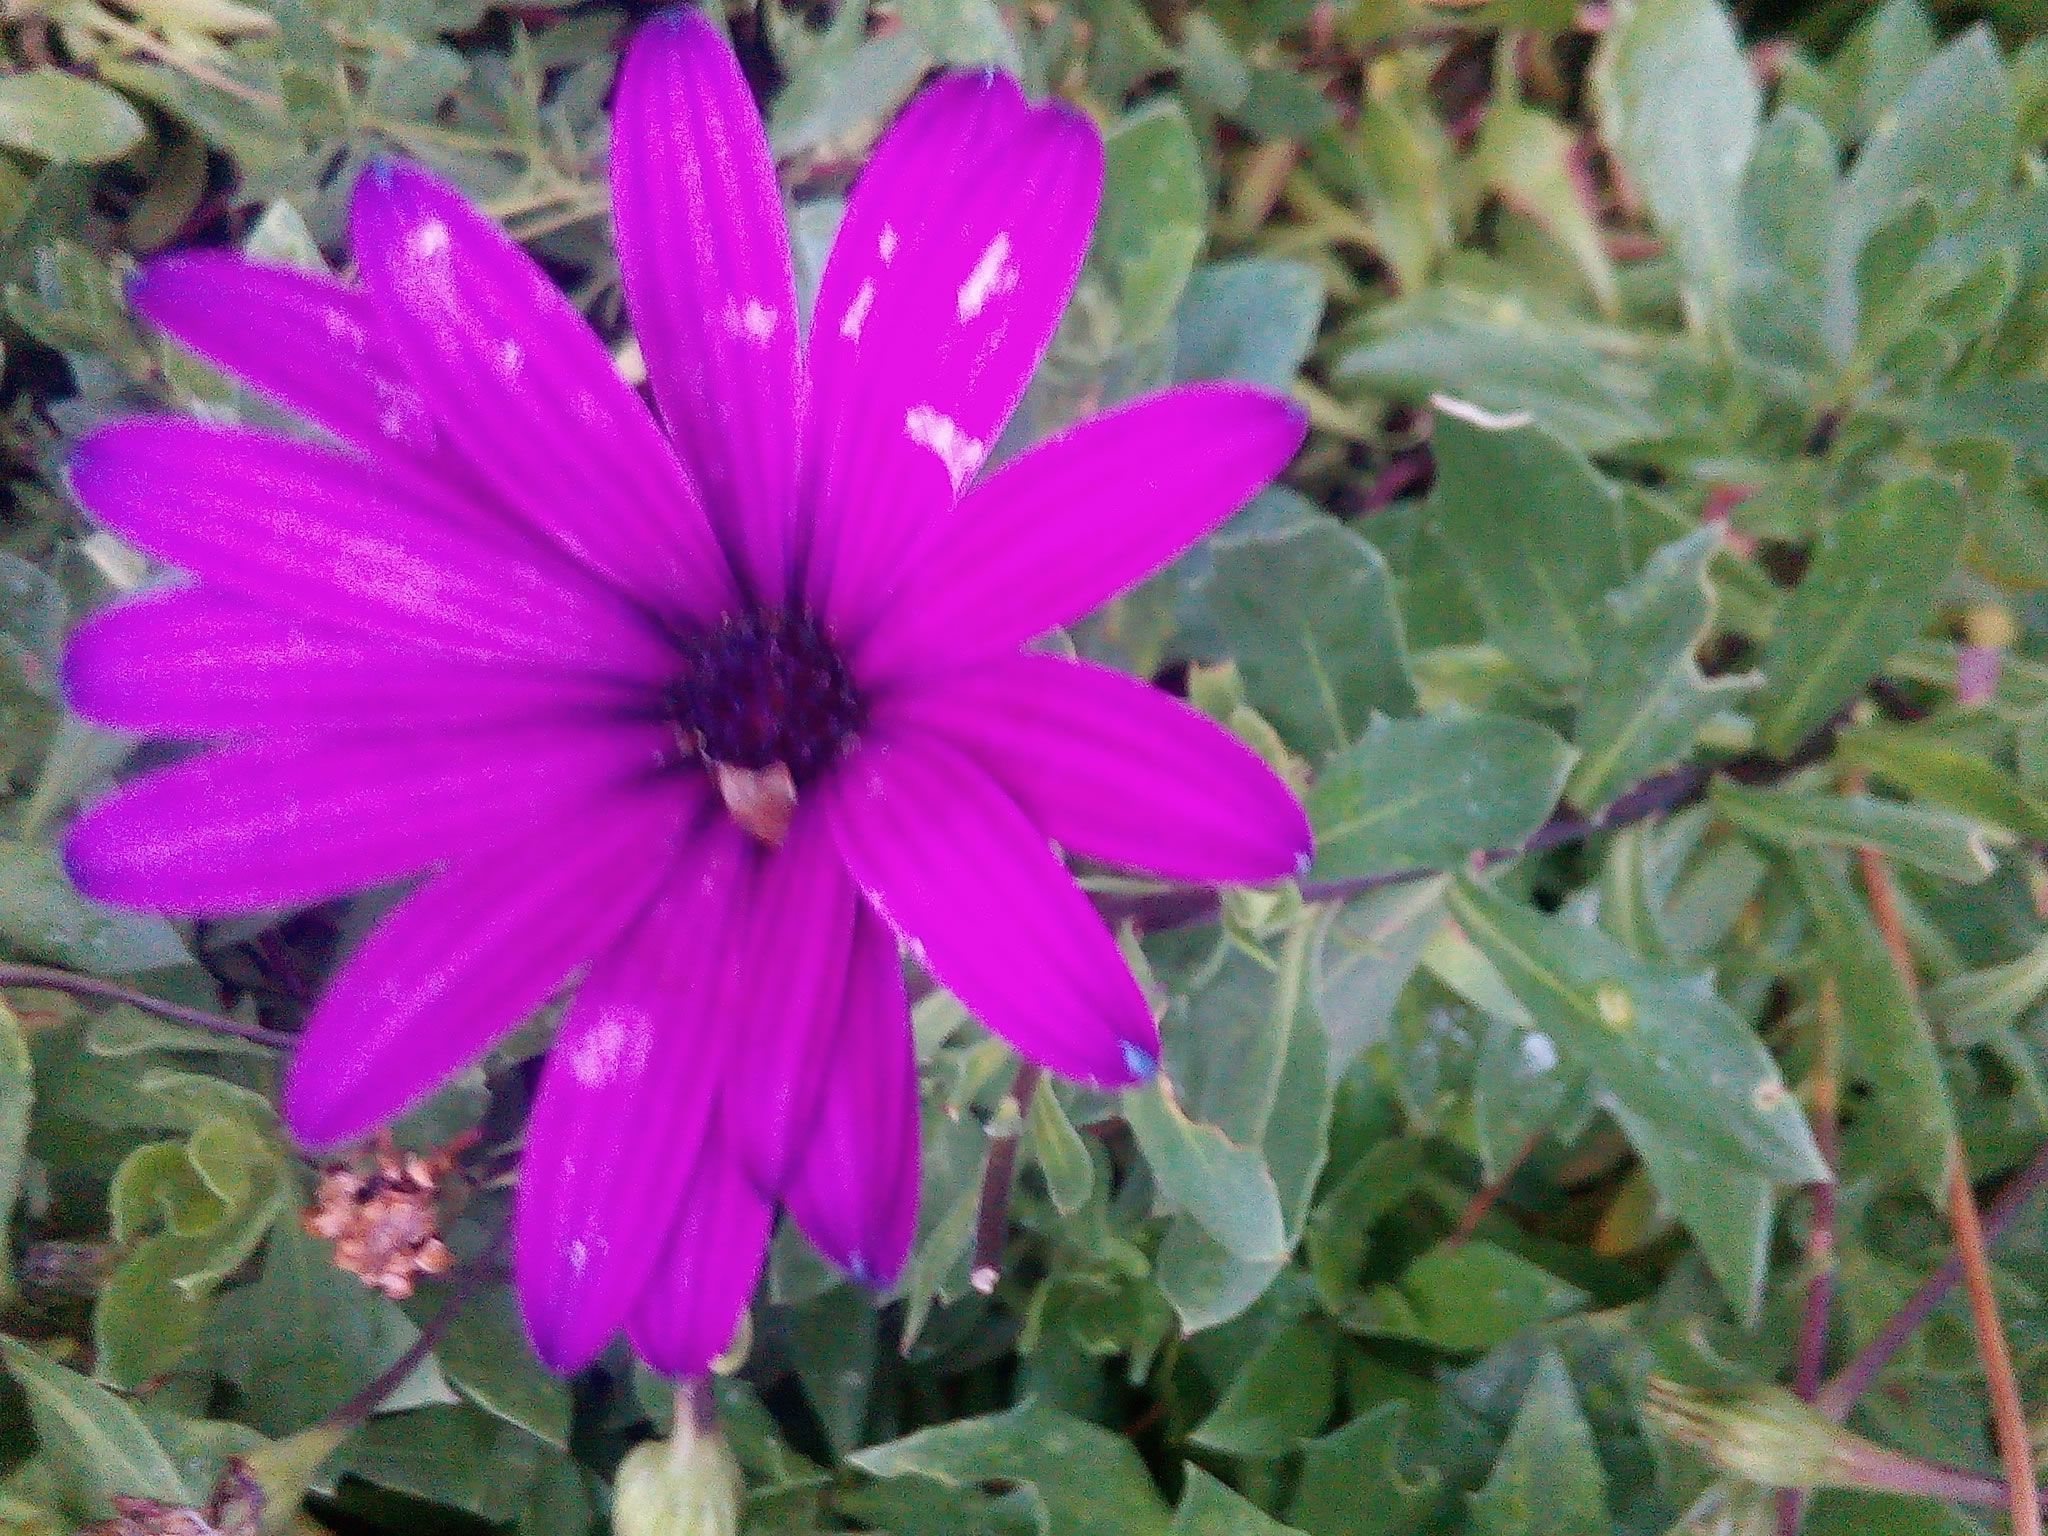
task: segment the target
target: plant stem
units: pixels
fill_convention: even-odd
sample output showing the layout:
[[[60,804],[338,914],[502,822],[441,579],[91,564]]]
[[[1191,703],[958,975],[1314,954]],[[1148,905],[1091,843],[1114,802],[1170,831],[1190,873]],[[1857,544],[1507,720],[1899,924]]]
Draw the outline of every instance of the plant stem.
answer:
[[[106,980],[74,974],[60,969],[18,963],[0,963],[0,987],[37,988],[108,1001],[125,1003],[166,1020],[278,1050],[288,1049],[296,1040],[293,1035],[201,1010],[184,1007]]]
[[[1811,1207],[1806,1242],[1807,1282],[1793,1392],[1803,1401],[1814,1402],[1820,1392],[1830,1325],[1836,1266],[1835,1226],[1837,1214],[1836,1186],[1831,1179],[1807,1187]],[[1842,1020],[1839,992],[1833,977],[1823,977],[1815,1004],[1819,1052],[1811,1084],[1809,1117],[1817,1145],[1832,1174],[1838,1169],[1837,1129]],[[1805,1490],[1785,1489],[1778,1495],[1777,1528],[1781,1536],[1796,1536],[1803,1522],[1807,1498]]]
[[[428,1322],[420,1326],[418,1337],[404,1353],[357,1394],[327,1417],[325,1424],[338,1428],[352,1428],[371,1417],[386,1399],[431,1355],[456,1320],[458,1312],[498,1270],[497,1258],[506,1234],[502,1228],[481,1253],[457,1274],[442,1306]]]
[[[1014,1129],[991,1137],[991,1145],[982,1184],[969,1282],[982,1294],[992,1293],[1000,1277],[1008,1236],[1008,1210],[1020,1145],[1029,1110],[1042,1076],[1042,1069],[1030,1061],[1020,1064],[1005,1104],[1006,1120],[1014,1112]]]
[[[1948,1148],[1948,1215],[1955,1236],[1956,1252],[1967,1293],[1980,1360],[1986,1377],[1995,1436],[2008,1483],[2012,1536],[2043,1536],[2040,1497],[2034,1471],[2031,1439],[1993,1289],[1986,1237],[1968,1174],[1967,1159],[1959,1142]],[[1918,978],[1907,942],[1895,886],[1888,866],[1877,848],[1859,848],[1859,860],[1871,907],[1898,976],[1910,996],[1918,997]]]
[[[1956,1147],[1950,1158],[1949,1205],[1975,1332],[1991,1399],[1994,1427],[2008,1486],[2013,1536],[2042,1536],[2042,1520],[2039,1490],[2034,1471],[2032,1445],[2007,1340],[1997,1308],[1985,1239],[1962,1148]]]
[[[1615,801],[1598,817],[1586,818],[1574,812],[1560,812],[1523,843],[1480,853],[1480,864],[1491,865],[1573,844],[1600,832],[1621,828],[1676,809],[1697,800],[1712,779],[1712,773],[1704,767],[1688,766],[1649,778]],[[1221,903],[1214,888],[1182,886],[1135,896],[1097,896],[1097,907],[1114,924],[1130,919],[1148,933],[1213,920]],[[1301,883],[1300,894],[1308,902],[1342,901],[1380,889],[1432,878],[1446,871],[1436,867],[1418,867],[1359,877]]]
[[[1815,1400],[1816,1407],[1830,1419],[1841,1423],[1884,1368],[1964,1276],[1961,1257],[1953,1253],[1888,1322],[1884,1330],[1824,1386]],[[1982,1226],[1987,1245],[1996,1241],[2048,1181],[2048,1142],[2044,1142],[2031,1161],[2003,1185],[1984,1216]]]

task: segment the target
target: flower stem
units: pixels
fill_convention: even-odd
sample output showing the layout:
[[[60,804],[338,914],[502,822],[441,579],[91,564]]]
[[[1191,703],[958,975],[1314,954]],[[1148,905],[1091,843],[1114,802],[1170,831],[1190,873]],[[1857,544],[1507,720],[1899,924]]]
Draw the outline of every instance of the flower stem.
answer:
[[[184,1007],[106,980],[78,975],[59,969],[28,964],[0,963],[0,987],[37,988],[108,1001],[125,1003],[166,1020],[278,1050],[288,1049],[294,1042],[295,1036],[202,1010]]]
[[[992,1293],[1000,1277],[1008,1236],[1008,1211],[1019,1148],[1030,1106],[1042,1076],[1042,1069],[1032,1062],[1021,1063],[999,1117],[1008,1123],[1000,1134],[993,1135],[982,1184],[969,1282],[982,1294]]]
[[[2008,1483],[2012,1536],[2043,1536],[2040,1496],[2034,1472],[2031,1442],[2007,1341],[1993,1292],[1986,1236],[1969,1179],[1966,1155],[1959,1143],[1948,1147],[1948,1215],[1955,1238],[1957,1257],[1967,1293],[1981,1365],[1986,1376],[1995,1436]],[[1891,872],[1879,850],[1867,846],[1858,850],[1862,874],[1875,918],[1902,985],[1913,996],[1918,996],[1918,980],[1906,936]]]

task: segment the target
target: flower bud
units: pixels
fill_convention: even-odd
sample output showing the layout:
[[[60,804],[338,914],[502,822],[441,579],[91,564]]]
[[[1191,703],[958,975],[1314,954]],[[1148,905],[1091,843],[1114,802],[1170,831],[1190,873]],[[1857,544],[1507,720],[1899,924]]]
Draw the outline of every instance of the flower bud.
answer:
[[[614,1536],[737,1536],[744,1485],[742,1474],[719,1429],[703,1383],[683,1383],[678,1385],[674,1431],[667,1440],[650,1441],[634,1449],[621,1464],[615,1480],[612,1525]]]
[[[1717,1468],[1750,1483],[1779,1488],[1871,1487],[1870,1468],[1891,1456],[1880,1447],[1838,1427],[1784,1389],[1766,1386],[1730,1394],[1704,1392],[1652,1377],[1644,1418],[1671,1438],[1698,1451]]]

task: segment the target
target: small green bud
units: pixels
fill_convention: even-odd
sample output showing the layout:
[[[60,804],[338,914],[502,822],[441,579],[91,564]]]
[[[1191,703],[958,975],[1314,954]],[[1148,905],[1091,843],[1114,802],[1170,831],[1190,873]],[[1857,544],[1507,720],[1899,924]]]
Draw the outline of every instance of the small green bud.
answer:
[[[621,1464],[615,1480],[612,1525],[614,1536],[737,1536],[744,1488],[743,1476],[719,1429],[709,1403],[707,1384],[685,1382],[678,1385],[674,1430],[669,1439],[646,1442],[633,1450]]]
[[[1866,1466],[1889,1453],[1834,1424],[1781,1387],[1760,1387],[1734,1394],[1700,1392],[1660,1378],[1651,1378],[1644,1416],[1666,1435],[1699,1451],[1713,1466],[1751,1483],[1780,1488],[1867,1487]]]
[[[1731,1393],[1704,1392],[1652,1377],[1643,1412],[1647,1421],[1675,1440],[1693,1447],[1718,1469],[1749,1484],[1773,1488],[1848,1488],[1988,1504],[2003,1502],[2001,1486],[1975,1474],[1929,1464],[1888,1449],[1842,1428],[1784,1389],[1768,1385]]]

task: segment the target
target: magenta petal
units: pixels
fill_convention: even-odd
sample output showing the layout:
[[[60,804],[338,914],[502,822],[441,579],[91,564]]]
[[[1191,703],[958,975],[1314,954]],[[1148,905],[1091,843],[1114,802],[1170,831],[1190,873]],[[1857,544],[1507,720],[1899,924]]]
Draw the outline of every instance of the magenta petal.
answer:
[[[856,668],[872,679],[999,654],[1083,615],[1157,571],[1228,517],[1286,466],[1307,429],[1303,413],[1282,398],[1234,384],[1184,386],[1089,420],[1028,452],[976,487],[913,561],[896,600],[856,650]]]
[[[1292,792],[1255,753],[1218,725],[1155,688],[1093,664],[1039,655],[1017,655],[936,677],[889,700],[888,721],[934,732],[967,752],[1003,785],[1044,832],[1069,851],[1180,880],[1257,883],[1299,875],[1309,861],[1313,839],[1308,819]]]
[[[1151,1011],[1100,917],[1053,854],[1044,834],[982,768],[934,736],[877,722],[860,750],[842,764],[826,791],[825,810],[836,841],[861,889],[935,976],[987,1025],[1028,1057],[1073,1079],[1119,1088],[1150,1075],[1160,1046]]]
[[[845,224],[830,257],[810,335],[813,406],[806,461],[807,504],[814,520],[810,593],[841,633],[859,632],[896,579],[906,551],[927,521],[954,505],[1001,432],[1050,339],[1076,279],[1099,201],[1103,159],[1100,139],[1089,120],[1063,103],[1025,111],[1008,81],[987,77],[942,86],[907,112],[855,189]]]
[[[700,1376],[731,1344],[764,1266],[774,1209],[714,1137],[704,1144],[667,1232],[667,1242],[628,1321],[629,1336],[644,1360],[655,1370],[676,1379]]]
[[[543,271],[497,227],[443,182],[415,166],[379,161],[357,183],[353,223],[355,251],[368,289],[439,423],[487,482],[538,529],[657,611],[708,616],[729,597],[729,575],[698,499],[653,419],[615,370],[602,343]]]
[[[764,601],[785,601],[801,413],[797,307],[781,197],[760,116],[731,49],[701,14],[676,6],[645,23],[627,56],[616,98],[611,172],[616,240],[628,305],[662,415],[726,549],[734,554]]]
[[[75,450],[68,469],[76,495],[95,517],[145,550],[221,589],[318,620],[453,654],[525,660],[616,675],[662,677],[673,666],[672,652],[653,625],[619,596],[572,563],[537,545],[516,553],[516,541],[491,543],[462,533],[394,488],[394,483],[362,460],[274,435],[170,417],[126,421],[92,434]]]
[[[646,778],[664,748],[664,728],[650,722],[571,727],[527,724],[460,731],[297,737],[230,746],[139,778],[81,814],[66,838],[64,860],[78,888],[99,900],[182,915],[215,915],[318,901],[417,871],[433,862],[587,808],[615,789]]]
[[[798,812],[784,847],[765,855],[744,939],[733,1018],[748,1042],[744,1070],[731,1073],[724,1088],[723,1119],[727,1144],[750,1178],[770,1196],[780,1193],[810,1132],[837,1038],[855,916],[860,899],[820,817],[806,808]]]
[[[846,981],[844,1016],[833,1052],[831,1083],[818,1108],[799,1172],[783,1195],[790,1214],[817,1249],[861,1283],[879,1288],[893,1284],[908,1256],[915,1235],[920,1165],[920,1127],[916,1061],[896,944],[884,924],[872,912],[861,913]]]
[[[106,727],[196,738],[268,730],[292,732],[591,719],[631,707],[635,693],[618,683],[521,664],[500,664],[414,651],[377,638],[276,613],[242,599],[194,587],[152,592],[98,612],[71,634],[64,660],[64,691],[75,712]]]
[[[565,1373],[587,1364],[621,1326],[656,1260],[710,1126],[733,1035],[720,1004],[731,954],[731,932],[750,903],[741,832],[721,816],[701,831],[669,878],[664,892],[584,982],[554,1044],[526,1134],[518,1198],[516,1267],[528,1328],[542,1360]]]
[[[302,1142],[318,1147],[354,1139],[390,1119],[469,1064],[548,999],[570,972],[607,947],[645,905],[674,861],[686,817],[701,803],[672,784],[608,796],[575,820],[515,829],[514,840],[466,859],[416,892],[387,917],[346,963],[307,1026],[293,1057],[283,1094],[286,1123]]]
[[[197,353],[282,406],[364,449],[426,455],[438,439],[433,419],[383,332],[381,323],[367,295],[324,276],[248,261],[225,252],[195,251],[163,256],[147,264],[127,288],[134,309]]]

